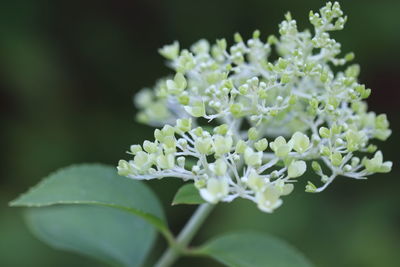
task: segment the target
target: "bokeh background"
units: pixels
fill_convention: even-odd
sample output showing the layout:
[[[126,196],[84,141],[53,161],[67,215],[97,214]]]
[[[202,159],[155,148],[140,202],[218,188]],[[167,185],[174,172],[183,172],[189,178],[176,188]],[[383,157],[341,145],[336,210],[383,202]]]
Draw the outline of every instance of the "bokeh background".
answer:
[[[163,1],[159,0],[69,1],[4,1],[0,2],[0,167],[0,266],[103,266],[98,262],[75,254],[54,250],[36,240],[28,231],[22,219],[20,210],[6,207],[9,201],[55,169],[74,163],[99,162],[115,165],[118,160],[127,156],[123,153],[132,143],[139,143],[152,134],[152,128],[135,123],[132,96],[143,87],[152,85],[157,78],[169,73],[157,51],[163,44],[178,40],[184,48],[202,37],[214,42],[216,38],[232,36],[237,30],[249,38],[254,29],[260,29],[264,37],[271,33],[277,33],[277,26],[286,11],[290,10],[301,28],[310,26],[307,22],[309,9],[317,10],[325,1],[310,0],[294,1],[240,0]],[[229,205],[219,205],[194,242],[198,244],[216,234],[236,229],[250,229],[264,231],[281,237],[300,249],[318,266],[400,266],[400,236],[399,117],[400,1],[342,0],[342,6],[349,17],[346,29],[334,36],[342,43],[344,52],[355,51],[357,62],[362,65],[361,80],[374,90],[368,102],[372,110],[388,114],[394,134],[381,146],[386,158],[394,162],[393,172],[386,175],[376,175],[363,182],[339,178],[324,194],[305,194],[299,186],[294,194],[285,199],[285,204],[272,215],[259,212],[253,204],[246,201],[237,201]],[[169,205],[174,193],[181,183],[177,180],[149,182],[163,201],[173,230],[178,231],[193,210],[193,207],[173,207]],[[182,259],[176,266],[221,266],[205,259],[194,263],[189,259]],[[153,258],[160,254],[164,244],[159,238]]]

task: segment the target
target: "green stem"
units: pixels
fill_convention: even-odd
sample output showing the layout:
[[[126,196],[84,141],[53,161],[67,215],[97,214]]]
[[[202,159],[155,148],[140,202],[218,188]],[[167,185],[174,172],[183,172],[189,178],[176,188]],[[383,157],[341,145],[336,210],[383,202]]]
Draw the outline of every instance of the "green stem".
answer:
[[[207,203],[199,206],[195,212],[181,231],[177,237],[174,246],[170,246],[164,253],[159,260],[155,265],[155,267],[168,267],[172,265],[176,261],[186,248],[203,223],[214,207],[215,206]]]

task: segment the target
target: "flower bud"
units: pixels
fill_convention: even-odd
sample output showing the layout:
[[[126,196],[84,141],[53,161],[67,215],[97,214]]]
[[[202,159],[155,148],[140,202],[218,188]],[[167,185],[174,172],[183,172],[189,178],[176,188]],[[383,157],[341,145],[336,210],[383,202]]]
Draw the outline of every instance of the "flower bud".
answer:
[[[257,166],[261,165],[262,161],[262,157],[263,153],[261,152],[254,152],[251,148],[247,147],[245,150],[244,155],[245,163],[250,166]]]
[[[267,149],[268,147],[268,142],[266,138],[264,138],[260,140],[255,143],[254,146],[257,149],[255,150],[262,151],[263,151]]]
[[[293,146],[294,150],[300,153],[301,153],[305,152],[308,148],[310,144],[310,141],[308,137],[304,134],[300,132],[295,132],[297,133],[294,133],[291,139],[291,142],[293,142]]]
[[[249,140],[255,140],[257,139],[259,134],[257,129],[254,127],[253,127],[249,129],[248,132],[248,136]]]
[[[142,149],[140,145],[131,145],[130,148],[130,152],[132,155],[136,155],[137,152],[142,151]]]
[[[178,119],[176,125],[177,129],[178,129],[184,133],[189,131],[191,129],[192,121],[190,118],[188,119]]]
[[[223,179],[210,178],[209,180],[208,178],[207,184],[205,188],[200,189],[200,194],[204,200],[214,204],[216,203],[228,195],[229,191],[229,188],[227,180],[223,178]]]
[[[303,161],[292,161],[289,166],[288,169],[288,177],[291,178],[296,178],[302,175],[303,175],[306,170],[306,163]]]

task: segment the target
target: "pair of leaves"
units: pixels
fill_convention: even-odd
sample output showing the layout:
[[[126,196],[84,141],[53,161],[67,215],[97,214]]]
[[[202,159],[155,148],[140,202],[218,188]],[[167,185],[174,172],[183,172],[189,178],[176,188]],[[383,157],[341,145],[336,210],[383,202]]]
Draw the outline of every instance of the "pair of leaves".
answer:
[[[118,176],[114,167],[95,164],[85,164],[66,168],[52,174],[26,193],[11,203],[11,206],[34,207],[25,211],[26,220],[33,233],[40,239],[56,248],[72,251],[90,256],[114,265],[133,266],[142,266],[144,261],[152,246],[156,236],[156,229],[163,233],[169,233],[161,206],[156,196],[141,182]],[[238,266],[242,267],[251,266],[294,266],[305,267],[310,266],[304,258],[295,250],[281,241],[263,234],[247,233],[233,233],[216,238],[193,252],[194,255],[210,257],[229,266]],[[193,184],[183,185],[175,196],[173,204],[199,204],[204,202]]]

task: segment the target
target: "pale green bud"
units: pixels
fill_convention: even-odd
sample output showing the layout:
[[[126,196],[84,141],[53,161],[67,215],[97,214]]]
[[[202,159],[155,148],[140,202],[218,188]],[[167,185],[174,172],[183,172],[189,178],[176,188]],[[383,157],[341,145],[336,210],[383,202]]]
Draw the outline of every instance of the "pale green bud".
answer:
[[[118,170],[118,174],[122,176],[127,176],[132,173],[132,168],[128,162],[124,160],[119,160],[117,170]]]
[[[162,133],[164,137],[167,136],[173,136],[175,133],[175,128],[169,125],[165,125],[162,129]]]
[[[217,46],[223,51],[225,51],[227,47],[227,43],[226,39],[218,39],[216,42]]]
[[[278,43],[278,41],[277,37],[273,35],[269,35],[267,39],[267,43],[271,45]]]
[[[264,138],[260,140],[256,142],[255,141],[254,147],[259,151],[263,151],[267,149],[268,147],[268,142],[266,138]]]
[[[203,179],[199,178],[201,179],[196,180],[194,184],[197,189],[200,189],[205,187],[207,183],[206,180],[207,179]]]
[[[241,35],[239,34],[241,33],[236,32],[234,35],[234,41],[238,43],[241,42],[243,42],[243,39]]]
[[[252,37],[254,38],[252,39],[258,39],[260,36],[260,31],[259,30],[255,30],[253,33]]]
[[[184,158],[186,157],[181,156],[177,158],[177,162],[178,166],[181,166],[179,167],[184,168],[186,159]]]
[[[152,163],[151,159],[147,153],[142,151],[140,151],[136,153],[136,154],[133,161],[134,166],[140,171],[138,172],[143,172],[147,171],[150,167]]]
[[[186,88],[187,84],[186,80],[183,74],[178,72],[178,73],[175,74],[174,80],[167,80],[166,83],[167,88],[170,93],[174,94],[178,94],[180,93]]]
[[[338,125],[335,123],[333,123],[331,127],[331,130],[332,134],[340,134],[342,130],[342,126]]]
[[[351,164],[353,167],[357,166],[360,162],[360,158],[356,157],[353,157],[351,160]]]
[[[312,164],[312,169],[317,173],[322,173],[322,169],[319,163],[315,161],[313,161]]]
[[[177,63],[177,70],[180,72],[186,72],[194,68],[195,66],[195,61],[193,55],[193,54],[186,50],[182,50],[181,54],[178,58]]]
[[[226,173],[227,169],[227,165],[224,160],[220,158],[221,159],[217,159],[214,164],[210,166],[213,172],[218,176],[224,176]]]
[[[242,140],[239,140],[236,145],[235,152],[239,154],[240,154],[244,153],[247,147],[246,142]]]
[[[354,64],[350,66],[346,69],[345,73],[347,77],[352,77],[356,78],[359,76],[360,70],[360,66],[358,64]]]
[[[262,191],[256,193],[256,198],[258,206],[259,209],[265,212],[270,213],[271,213],[282,204],[282,200],[280,199],[280,195],[279,191],[276,187],[271,185],[266,188]]]
[[[257,166],[261,165],[263,153],[261,152],[254,152],[251,148],[247,147],[245,150],[244,155],[245,163],[250,166]]]
[[[226,179],[222,179],[210,178],[207,182],[207,186],[204,188],[200,189],[200,194],[205,201],[215,204],[216,203],[228,195],[229,191],[228,181]]]
[[[213,142],[211,138],[212,137],[200,137],[195,140],[195,148],[202,154],[208,155],[209,154],[212,152]]]
[[[270,143],[271,150],[272,149],[278,157],[283,157],[287,156],[292,149],[292,145],[291,143],[287,143],[284,137],[280,136]]]
[[[186,92],[182,92],[181,95],[178,96],[178,101],[181,105],[185,105],[183,106],[189,105],[190,102],[190,98]]]
[[[275,171],[272,171],[270,175],[272,179],[275,179],[279,177],[279,172],[277,170],[273,170]]]
[[[164,46],[160,49],[158,51],[161,55],[170,60],[176,59],[178,57],[179,49],[179,44],[177,41],[173,41],[175,42],[169,45],[166,45]]]
[[[282,189],[281,195],[285,196],[288,195],[293,192],[294,188],[294,185],[290,183],[289,184],[285,184]]]
[[[319,130],[319,133],[322,138],[329,138],[330,136],[330,131],[329,129],[325,127],[321,127]]]
[[[204,39],[202,39],[196,42],[196,43],[192,45],[191,50],[193,53],[198,54],[208,53],[209,51],[210,46],[208,41]]]
[[[284,181],[280,179],[276,181],[275,186],[278,190],[280,194],[281,195],[283,196],[288,195],[293,191],[294,187],[292,183],[287,183],[286,185]]]
[[[308,181],[308,184],[306,186],[306,190],[304,191],[312,193],[316,192],[317,189],[315,185],[312,183]]]
[[[136,94],[134,99],[135,103],[135,106],[139,108],[144,108],[151,104],[153,101],[153,92],[149,89],[145,88],[147,89],[143,89],[138,93]]]
[[[193,133],[197,136],[199,137],[203,136],[203,129],[200,127],[196,127],[198,128],[193,129]]]
[[[176,123],[176,125],[177,129],[178,129],[184,133],[189,131],[190,130],[191,130],[192,121],[189,117],[188,119],[178,119]]]
[[[317,109],[319,104],[318,100],[314,98],[313,98],[309,101],[309,104],[313,109]]]
[[[249,140],[256,140],[258,138],[259,134],[258,130],[254,127],[251,127],[248,131],[248,136]]]
[[[292,78],[289,74],[285,73],[284,74],[283,73],[281,77],[281,81],[284,85],[285,84],[289,83],[292,79]]]
[[[325,68],[321,73],[320,77],[320,81],[324,83],[328,80],[329,76],[329,74],[327,70]]]
[[[242,111],[243,109],[241,104],[237,103],[230,105],[230,111],[234,117],[241,117],[242,115]]]
[[[265,184],[266,184],[264,181],[257,173],[254,169],[252,169],[249,174],[247,178],[246,183],[251,189],[257,192],[258,191],[262,190]]]
[[[295,178],[300,176],[303,175],[306,170],[306,163],[303,161],[292,161],[289,166],[288,169],[288,177],[291,178]]]
[[[187,112],[194,117],[200,117],[205,116],[205,106],[203,101],[195,101],[192,106],[186,106],[184,107]]]
[[[374,137],[380,140],[384,141],[391,135],[392,131],[388,129],[387,130],[383,130],[377,129],[379,130],[375,130],[374,135]]]
[[[187,144],[188,144],[187,140],[186,140],[182,138],[181,137],[178,141],[178,145],[183,149],[186,149],[187,148]]]
[[[239,88],[239,93],[243,95],[246,95],[248,92],[249,88],[248,84],[243,84],[245,85],[241,85]]]
[[[165,148],[167,148],[171,149],[171,148],[175,149],[176,147],[176,140],[174,136],[165,136],[162,143],[163,143]]]
[[[156,143],[152,142],[145,140],[147,141],[144,141],[143,145],[143,149],[148,153],[156,153],[158,150],[158,145]]]
[[[142,151],[142,147],[139,145],[131,145],[130,148],[130,152],[132,155],[136,155],[137,152]]]
[[[304,134],[300,132],[295,132],[297,133],[294,133],[291,139],[291,141],[293,144],[293,149],[298,152],[301,153],[305,152],[308,148],[310,144],[310,142],[309,137]]]
[[[214,148],[216,156],[219,156],[230,152],[233,142],[233,140],[231,136],[226,136],[216,135],[214,139]]]
[[[282,70],[286,69],[289,63],[288,60],[282,59],[284,58],[279,58],[277,63],[277,67]]]
[[[330,160],[333,165],[336,166],[340,166],[343,160],[343,157],[341,153],[340,152],[336,152],[334,153],[330,156]]]
[[[367,151],[368,153],[372,153],[376,152],[377,148],[377,147],[378,146],[371,144],[367,147]]]
[[[390,172],[392,167],[392,163],[391,161],[383,162],[383,156],[381,151],[377,151],[372,159],[365,159],[364,162],[364,167],[365,165],[367,171],[372,173],[377,172],[385,173]]]
[[[351,130],[348,130],[346,133],[347,149],[350,151],[355,151],[359,149],[364,141],[365,137],[365,135],[363,132],[359,132]]]
[[[157,129],[154,131],[154,135],[155,139],[159,141],[160,142],[162,142],[164,138],[164,135],[161,130]]]
[[[326,146],[322,146],[321,149],[320,153],[324,156],[330,156],[331,154],[331,150]]]
[[[352,170],[352,166],[348,164],[347,164],[343,167],[343,171],[348,172]]]
[[[389,126],[389,122],[388,122],[386,114],[381,114],[377,116],[375,120],[376,128],[381,129],[387,129]]]
[[[162,169],[170,169],[174,168],[175,164],[175,159],[173,154],[169,154],[165,155],[162,154],[158,156],[156,160],[158,166]]]
[[[228,132],[229,128],[230,127],[226,124],[222,124],[222,125],[215,127],[214,130],[215,133],[220,135],[224,135]]]

